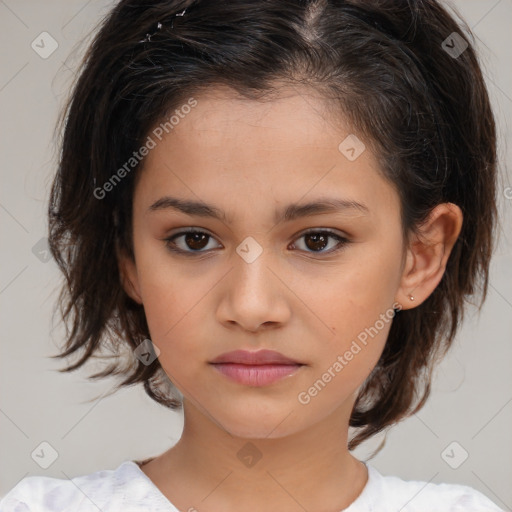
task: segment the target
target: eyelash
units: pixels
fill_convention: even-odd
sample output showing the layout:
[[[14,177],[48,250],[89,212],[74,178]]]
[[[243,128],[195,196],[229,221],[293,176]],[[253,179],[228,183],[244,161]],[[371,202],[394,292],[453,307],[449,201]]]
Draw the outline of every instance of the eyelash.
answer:
[[[339,243],[335,248],[327,251],[303,251],[309,254],[329,254],[329,255],[337,252],[343,249],[350,241],[349,239],[326,229],[311,229],[300,234],[300,235],[297,239],[303,238],[305,236],[313,234],[323,234],[328,236],[326,237],[336,239]],[[188,234],[195,233],[204,234],[210,238],[214,238],[213,236],[203,231],[191,229],[186,231],[182,231],[164,239],[167,247],[170,251],[181,254],[194,257],[209,252],[208,250],[189,251],[177,248],[174,239],[175,239]]]

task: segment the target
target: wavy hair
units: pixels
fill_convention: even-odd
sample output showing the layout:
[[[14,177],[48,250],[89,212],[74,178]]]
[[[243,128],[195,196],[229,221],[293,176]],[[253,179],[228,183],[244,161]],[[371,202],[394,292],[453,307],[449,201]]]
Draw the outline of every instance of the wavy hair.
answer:
[[[349,449],[422,408],[429,395],[433,366],[449,349],[464,313],[465,302],[485,301],[496,220],[496,131],[494,118],[470,29],[435,0],[240,0],[222,1],[196,0],[121,0],[103,19],[83,60],[61,120],[60,161],[52,187],[49,208],[49,246],[65,278],[59,299],[60,312],[66,326],[66,340],[58,359],[83,351],[78,361],[59,371],[73,371],[105,350],[115,361],[107,368],[89,377],[95,379],[113,374],[125,377],[117,388],[142,382],[149,397],[174,410],[182,406],[178,392],[157,360],[148,366],[137,359],[133,351],[150,335],[142,306],[133,301],[123,290],[116,253],[122,249],[133,258],[131,215],[138,165],[100,201],[95,190],[108,181],[144,142],[151,129],[191,97],[215,85],[226,85],[247,98],[268,102],[283,83],[310,87],[321,94],[334,112],[344,116],[376,154],[383,174],[397,189],[401,203],[401,219],[404,236],[414,233],[435,206],[448,201],[460,206],[464,217],[463,228],[449,258],[443,278],[431,295],[418,307],[396,313],[381,359],[361,388],[349,422],[357,433],[349,442]]]

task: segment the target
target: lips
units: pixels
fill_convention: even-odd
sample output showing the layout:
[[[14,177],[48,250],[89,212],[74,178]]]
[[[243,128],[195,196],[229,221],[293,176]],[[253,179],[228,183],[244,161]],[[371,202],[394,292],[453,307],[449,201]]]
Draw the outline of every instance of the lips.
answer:
[[[222,374],[227,378],[240,384],[253,387],[266,386],[282,380],[286,377],[290,377],[296,374],[299,369],[305,365],[289,358],[278,352],[269,350],[262,350],[255,352],[241,350],[235,351],[222,354],[210,362],[216,370]]]
[[[226,363],[253,365],[301,365],[302,363],[289,358],[278,352],[270,350],[261,350],[256,352],[252,352],[244,350],[238,350],[222,354],[210,362],[213,364]]]

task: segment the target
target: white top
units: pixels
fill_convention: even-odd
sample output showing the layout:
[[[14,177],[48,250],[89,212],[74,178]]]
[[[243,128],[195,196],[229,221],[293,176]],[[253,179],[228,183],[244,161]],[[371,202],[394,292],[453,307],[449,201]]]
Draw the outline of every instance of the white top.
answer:
[[[139,467],[136,461],[127,460],[114,470],[103,470],[69,480],[40,476],[32,476],[22,479],[0,502],[0,512],[99,512],[181,512],[160,491]],[[342,512],[504,512],[483,494],[468,486],[452,484],[436,484],[417,481],[406,481],[394,476],[382,476],[373,466],[367,465],[369,477],[368,481],[359,497],[347,508]]]

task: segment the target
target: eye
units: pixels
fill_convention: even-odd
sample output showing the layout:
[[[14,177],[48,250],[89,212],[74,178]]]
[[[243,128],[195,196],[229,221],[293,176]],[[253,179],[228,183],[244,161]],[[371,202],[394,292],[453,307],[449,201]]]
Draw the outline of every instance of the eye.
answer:
[[[347,238],[328,230],[320,230],[310,230],[302,234],[297,240],[304,238],[304,244],[306,252],[323,254],[332,253],[342,249],[349,241]],[[325,247],[329,246],[329,239],[338,241],[337,242],[332,249],[324,251]]]
[[[209,245],[208,241],[214,237],[202,231],[196,230],[189,230],[187,231],[183,231],[165,239],[167,247],[172,251],[180,253],[200,253],[207,252],[202,250]],[[180,243],[176,243],[175,240],[179,239],[184,238]],[[187,248],[192,249],[190,252]]]
[[[186,230],[178,233],[170,237],[165,239],[168,249],[174,252],[191,255],[208,252],[213,247],[208,247],[213,237],[204,231],[196,230]],[[315,230],[310,230],[302,234],[297,240],[304,238],[304,252],[323,254],[333,253],[341,249],[350,242],[347,238],[328,230],[323,229],[321,230],[317,229]],[[323,250],[330,245],[335,246],[329,250]],[[329,240],[338,242],[334,244],[330,244]],[[291,247],[295,247],[294,243]]]

